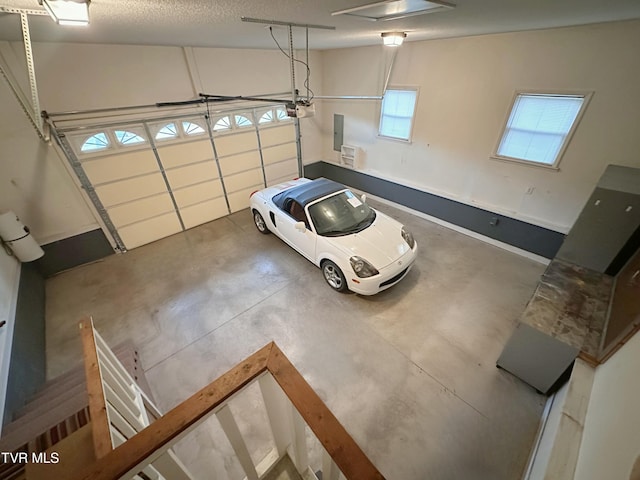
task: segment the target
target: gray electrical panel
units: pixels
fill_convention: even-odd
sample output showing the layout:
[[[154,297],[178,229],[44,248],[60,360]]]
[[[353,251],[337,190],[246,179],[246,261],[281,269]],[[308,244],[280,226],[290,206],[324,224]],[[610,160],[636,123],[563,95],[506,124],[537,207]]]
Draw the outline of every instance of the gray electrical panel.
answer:
[[[344,128],[344,115],[338,114],[334,114],[334,125],[333,134],[334,141],[333,150],[340,152],[343,144]]]

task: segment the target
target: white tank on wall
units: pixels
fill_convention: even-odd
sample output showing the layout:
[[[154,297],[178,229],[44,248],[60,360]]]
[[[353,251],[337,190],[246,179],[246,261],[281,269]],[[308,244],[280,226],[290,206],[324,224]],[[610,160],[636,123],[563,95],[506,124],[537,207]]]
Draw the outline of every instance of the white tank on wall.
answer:
[[[44,252],[30,233],[28,227],[21,223],[18,217],[11,211],[0,213],[0,236],[4,244],[9,247],[17,259],[23,262],[28,262],[33,261],[43,256]]]

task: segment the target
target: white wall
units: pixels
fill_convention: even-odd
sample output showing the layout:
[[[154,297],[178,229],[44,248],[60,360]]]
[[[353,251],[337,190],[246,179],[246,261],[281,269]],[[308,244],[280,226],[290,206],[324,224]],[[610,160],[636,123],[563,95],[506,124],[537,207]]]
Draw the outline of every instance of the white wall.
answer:
[[[34,53],[41,108],[53,112],[148,104],[197,98],[198,93],[233,95],[250,95],[291,91],[288,59],[279,51],[265,50],[215,49],[148,46],[35,43]],[[0,81],[0,156],[0,209],[12,209],[32,230],[34,236],[41,244],[67,237],[98,227],[95,216],[68,171],[57,149],[40,141],[4,81]],[[26,95],[30,99],[22,43],[0,42],[0,51]],[[314,132],[318,127],[318,117],[301,121],[303,140],[303,157],[308,164],[321,158],[321,137]],[[320,53],[311,52],[312,84],[314,89],[321,90],[321,76],[319,72]],[[304,68],[298,66],[297,84],[302,94]]]
[[[638,375],[638,367],[640,363],[640,334],[636,334],[631,340],[602,365],[597,368],[591,393],[575,475],[576,480],[599,480],[603,479],[620,480],[629,480],[633,465],[640,454],[640,415],[637,408],[640,403],[640,383]]]
[[[5,254],[4,251],[0,250],[0,322],[6,322],[4,326],[0,327],[0,430],[2,425],[6,395],[12,339],[15,322],[15,310],[18,292],[18,285],[20,274],[20,264],[15,258]]]
[[[83,201],[80,193],[72,182],[59,157],[54,149],[40,140],[4,79],[0,79],[0,169],[0,211],[11,210],[16,213],[24,224],[29,226],[35,239],[41,244],[47,243],[99,227],[92,214]],[[8,46],[5,42],[0,48]]]
[[[631,46],[640,44],[640,20],[571,28],[420,42],[406,42],[398,54],[390,84],[421,87],[412,144],[376,138],[380,102],[316,101],[317,117],[301,120],[305,164],[321,159],[337,160],[337,153],[332,150],[333,113],[345,114],[345,142],[364,148],[364,169],[382,177],[563,232],[568,231],[608,162],[640,167],[640,136],[635,133],[640,120],[640,94],[636,84],[640,74],[640,57]],[[279,51],[49,43],[33,45],[42,108],[49,112],[143,104],[192,98],[201,90],[208,93],[248,95],[289,91],[289,60]],[[12,208],[32,229],[36,240],[45,243],[98,227],[96,220],[54,148],[40,143],[5,83],[0,81],[0,155],[0,208]],[[557,172],[490,159],[515,89],[594,90],[595,94]],[[380,95],[389,53],[380,46],[311,53],[312,86],[318,95]],[[13,72],[28,93],[21,43],[0,42],[0,48],[10,59]],[[297,68],[297,84],[302,91],[303,68]]]
[[[332,149],[331,121],[334,113],[345,114],[345,143],[362,147],[365,152],[364,170],[405,184],[563,232],[571,227],[607,163],[640,167],[640,139],[636,125],[640,124],[640,57],[635,46],[640,44],[640,22],[634,21],[561,29],[406,43],[400,48],[390,82],[391,86],[417,86],[420,88],[412,144],[377,138],[380,102],[326,101],[324,105],[324,157],[329,160],[338,160]],[[551,91],[591,90],[594,96],[557,171],[490,159],[516,89],[539,89]],[[324,94],[373,95],[381,93],[384,65],[388,63],[388,53],[381,46],[323,51]],[[533,194],[526,193],[533,186]]]

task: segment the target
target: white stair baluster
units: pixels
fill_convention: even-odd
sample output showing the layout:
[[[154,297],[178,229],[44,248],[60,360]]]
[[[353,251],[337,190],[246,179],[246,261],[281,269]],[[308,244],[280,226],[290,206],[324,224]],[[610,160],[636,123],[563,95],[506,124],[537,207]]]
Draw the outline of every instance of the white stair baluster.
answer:
[[[323,480],[339,480],[341,473],[339,469],[329,454],[323,448],[322,465],[322,476]]]
[[[292,459],[299,473],[301,474],[309,467],[308,453],[306,441],[306,424],[304,420],[292,404],[290,411],[291,411],[293,422],[293,446],[294,454]]]
[[[286,453],[287,449],[292,442],[292,431],[290,410],[292,405],[278,384],[270,374],[262,375],[258,380],[270,425],[278,454],[281,458]]]
[[[217,417],[243,469],[248,480],[259,480],[259,478],[245,442],[229,407],[226,403],[216,414]]]

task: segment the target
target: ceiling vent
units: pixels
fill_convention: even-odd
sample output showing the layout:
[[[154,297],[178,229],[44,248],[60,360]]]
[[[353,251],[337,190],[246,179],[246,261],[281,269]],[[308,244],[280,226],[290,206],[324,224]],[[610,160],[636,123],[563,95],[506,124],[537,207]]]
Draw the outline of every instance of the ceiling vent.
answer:
[[[430,13],[448,10],[455,8],[454,4],[442,1],[434,0],[430,1],[424,0],[387,0],[350,8],[338,11],[332,12],[332,15],[347,15],[361,18],[372,21],[386,21]]]

